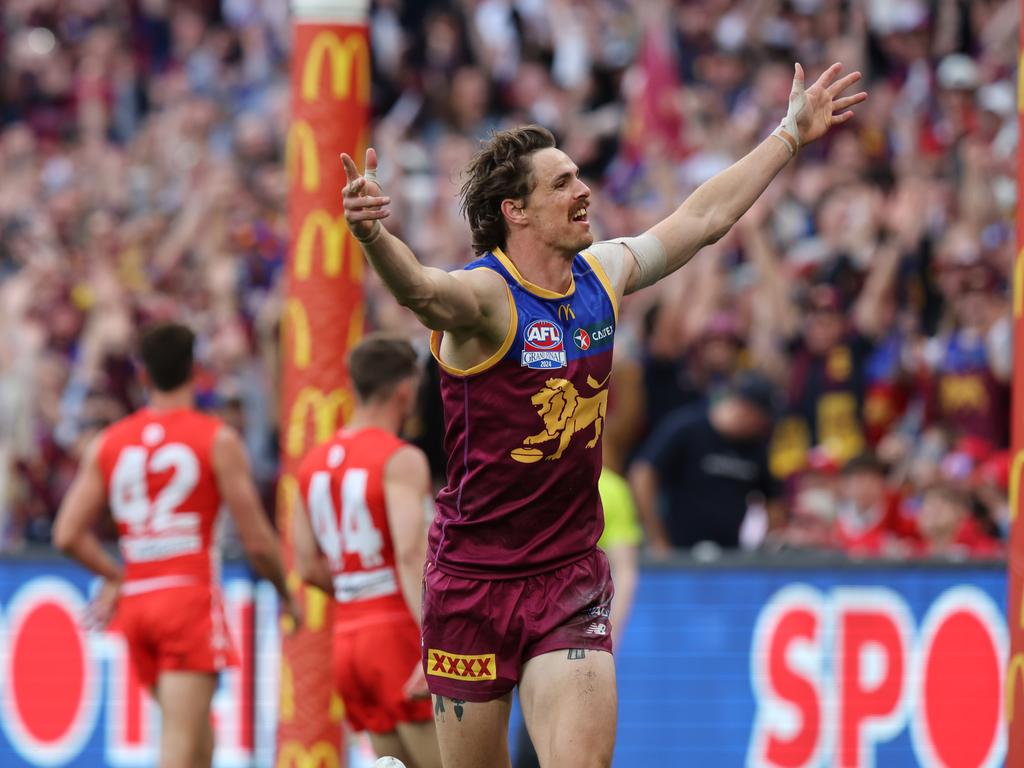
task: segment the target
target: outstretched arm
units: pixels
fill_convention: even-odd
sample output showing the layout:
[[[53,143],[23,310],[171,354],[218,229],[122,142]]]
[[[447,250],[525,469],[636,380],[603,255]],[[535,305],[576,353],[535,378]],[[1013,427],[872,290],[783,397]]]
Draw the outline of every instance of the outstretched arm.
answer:
[[[347,180],[343,193],[345,217],[349,227],[373,267],[399,303],[413,311],[429,329],[457,332],[464,329],[478,333],[481,328],[490,326],[501,330],[496,334],[503,337],[507,324],[507,303],[505,287],[499,277],[488,270],[459,271],[451,272],[421,265],[407,245],[384,228],[380,221],[390,216],[390,197],[384,195],[376,179],[377,161],[375,149],[369,148],[366,154],[366,173],[361,176],[352,158],[346,154],[341,155]]]
[[[810,88],[804,90],[804,73],[800,64],[796,64],[788,111],[778,129],[744,157],[700,186],[670,215],[648,231],[663,248],[653,259],[637,253],[623,254],[626,266],[623,270],[624,292],[629,293],[646,286],[686,264],[698,250],[724,236],[765,190],[769,183],[795,155],[798,148],[822,136],[834,125],[844,123],[852,117],[852,111],[843,111],[867,98],[864,91],[847,97],[840,95],[862,77],[858,71],[836,80],[843,66],[837,63],[824,72]]]

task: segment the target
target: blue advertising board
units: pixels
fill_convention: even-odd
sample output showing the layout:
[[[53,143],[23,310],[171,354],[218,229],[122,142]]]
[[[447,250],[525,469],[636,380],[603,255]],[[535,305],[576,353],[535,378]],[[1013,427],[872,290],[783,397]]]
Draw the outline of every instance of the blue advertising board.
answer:
[[[764,561],[754,564],[644,568],[632,617],[618,651],[619,719],[615,766],[846,766],[975,768],[1002,765],[1005,748],[1003,717],[1003,669],[1006,652],[1005,571],[999,566],[826,565],[810,567]],[[151,766],[159,727],[156,709],[134,677],[117,633],[84,631],[80,621],[92,581],[80,568],[55,558],[0,560],[0,766]],[[225,602],[230,629],[242,658],[242,667],[224,676],[214,704],[218,768],[272,765],[279,660],[275,597],[267,584],[254,584],[246,570],[236,564],[225,569]]]
[[[1005,567],[864,565],[817,568],[728,567],[646,570],[642,575],[632,616],[617,655],[619,687],[619,726],[615,766],[791,766],[834,765],[888,768],[1001,765],[1005,748],[1002,687],[1007,645],[1005,618],[1006,578]]]

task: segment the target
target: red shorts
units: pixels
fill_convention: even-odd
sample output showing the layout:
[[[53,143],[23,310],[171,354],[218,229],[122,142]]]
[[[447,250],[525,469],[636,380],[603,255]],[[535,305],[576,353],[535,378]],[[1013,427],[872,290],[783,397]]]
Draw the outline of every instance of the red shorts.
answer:
[[[405,695],[404,688],[421,657],[419,631],[411,615],[404,611],[365,616],[354,620],[340,620],[335,622],[332,665],[336,688],[344,703],[346,718],[353,730],[380,734],[394,731],[397,724],[432,720],[431,699],[427,696],[411,699]]]
[[[520,578],[496,580],[479,580],[450,576],[427,564],[424,583],[422,651],[428,685],[432,694],[469,701],[484,702],[503,696],[518,684],[524,663],[537,655],[564,649],[612,650],[609,610],[614,591],[606,555],[596,548],[594,552],[575,562],[549,572]]]
[[[218,672],[229,666],[237,666],[238,660],[228,633],[219,590],[203,584],[194,584],[124,595],[119,599],[114,626],[122,631],[127,642],[130,657],[142,684],[148,687],[155,685],[159,674],[166,671]]]

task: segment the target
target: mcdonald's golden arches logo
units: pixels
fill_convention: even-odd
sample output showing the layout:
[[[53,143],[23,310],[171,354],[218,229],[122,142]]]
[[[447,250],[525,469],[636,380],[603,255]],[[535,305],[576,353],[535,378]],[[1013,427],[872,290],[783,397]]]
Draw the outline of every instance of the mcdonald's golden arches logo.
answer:
[[[363,336],[365,321],[365,313],[362,301],[358,301],[354,305],[350,316],[347,339],[347,345],[349,349],[353,348],[360,340]]]
[[[290,740],[280,745],[276,764],[276,768],[336,768],[340,765],[337,751],[329,742],[319,741],[308,748],[300,742],[295,740]]]
[[[558,317],[562,322],[567,323],[571,320],[575,320],[576,318],[574,311],[569,303],[559,304],[558,311]]]
[[[1020,317],[1024,311],[1024,248],[1018,253],[1014,263],[1013,298],[1013,313],[1014,317]]]
[[[295,120],[290,125],[287,133],[285,147],[285,165],[289,179],[293,178],[297,170],[300,172],[300,183],[303,189],[308,192],[315,192],[320,187],[320,174],[318,149],[315,136],[309,124],[303,120]]]
[[[1015,694],[1018,688],[1024,687],[1024,654],[1018,653],[1013,656],[1008,665],[1007,670],[1007,677],[1005,687],[1005,691],[1006,699],[1005,704],[1006,720],[1010,723],[1014,722],[1015,712],[1015,702],[1016,698]]]
[[[277,518],[281,536],[287,548],[291,546],[293,517],[300,494],[298,480],[294,475],[285,471],[278,482],[276,493],[276,500]]]
[[[293,566],[285,576],[285,584],[288,588],[288,591],[294,594],[298,593],[302,588],[302,578]],[[282,613],[278,623],[281,627],[281,631],[286,635],[290,635],[299,628],[294,619],[289,613]],[[287,523],[282,526],[282,540],[287,536],[287,531],[293,524],[290,518]],[[290,550],[292,546],[290,541],[286,547]],[[294,481],[296,479],[290,475],[285,475]]]
[[[1021,500],[1020,496],[1021,474],[1024,469],[1024,451],[1015,451],[1011,465],[1009,480],[1009,513],[1011,521],[1015,521],[1018,515]]]
[[[307,102],[315,101],[319,97],[324,59],[328,62],[328,77],[331,95],[338,100],[347,99],[351,93],[353,77],[358,78],[356,96],[359,104],[368,104],[370,96],[370,55],[367,41],[361,33],[348,34],[342,41],[334,32],[322,31],[315,37],[308,50],[302,72],[301,89],[302,99]]]
[[[344,246],[349,232],[343,216],[334,217],[323,209],[316,209],[308,214],[301,226],[295,243],[294,274],[297,279],[304,280],[311,276],[315,243],[319,237],[322,244],[323,274],[328,277],[336,277],[342,273],[343,257],[346,250],[349,255],[349,278],[355,281],[362,280],[362,253],[354,246],[345,250]]]
[[[340,695],[336,691],[332,691],[329,706],[329,716],[332,722],[339,723],[342,721],[345,715],[345,707],[344,702]]]
[[[293,362],[297,369],[305,369],[310,364],[312,352],[312,338],[310,330],[308,316],[304,305],[295,297],[288,298],[285,304],[282,325],[282,336],[289,332],[292,342]]]
[[[304,591],[304,613],[305,629],[312,632],[320,631],[325,627],[328,607],[331,596],[320,589],[311,585],[306,585]]]
[[[292,669],[286,656],[282,654],[281,659],[279,677],[279,720],[284,723],[290,723],[294,718],[295,710],[294,679]]]
[[[347,419],[353,406],[352,398],[344,388],[336,388],[326,395],[314,387],[306,387],[301,390],[293,403],[287,426],[285,443],[286,453],[290,458],[299,459],[306,450],[307,423],[312,415],[315,426],[314,438],[316,443],[323,442]]]
[[[1024,114],[1024,49],[1019,53],[1018,70],[1018,114]]]

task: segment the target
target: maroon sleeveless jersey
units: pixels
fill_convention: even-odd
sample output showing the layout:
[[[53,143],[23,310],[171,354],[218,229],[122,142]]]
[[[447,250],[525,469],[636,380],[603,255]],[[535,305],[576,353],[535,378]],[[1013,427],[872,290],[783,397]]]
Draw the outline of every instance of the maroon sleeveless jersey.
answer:
[[[503,345],[490,359],[468,370],[458,370],[440,361],[441,333],[432,334],[431,348],[441,367],[441,390],[444,406],[448,485],[438,495],[436,515],[429,535],[429,558],[434,567],[452,575],[474,578],[509,578],[545,572],[578,560],[593,551],[604,527],[598,487],[602,459],[601,438],[606,413],[617,308],[612,286],[596,258],[586,252],[575,257],[568,292],[559,294],[528,283],[499,249],[470,263],[465,269],[489,268],[506,280],[512,319]]]

